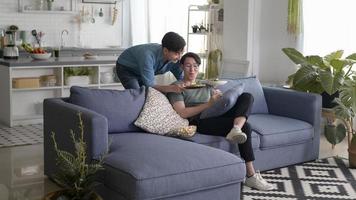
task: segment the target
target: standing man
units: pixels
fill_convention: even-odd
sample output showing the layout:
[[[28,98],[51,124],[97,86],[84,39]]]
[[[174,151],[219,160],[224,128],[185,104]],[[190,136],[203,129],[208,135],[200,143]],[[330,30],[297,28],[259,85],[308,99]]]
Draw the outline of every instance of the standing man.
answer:
[[[183,77],[183,73],[180,67],[179,60],[186,44],[185,40],[179,35],[173,32],[167,32],[162,39],[162,44],[151,43],[134,46],[127,49],[119,56],[116,65],[117,74],[121,82],[126,89],[140,88],[141,86],[152,87],[162,92],[173,92],[178,93],[184,90],[182,85],[157,85],[155,82],[155,75],[159,74],[163,74],[169,71],[172,72],[177,80],[181,80]]]

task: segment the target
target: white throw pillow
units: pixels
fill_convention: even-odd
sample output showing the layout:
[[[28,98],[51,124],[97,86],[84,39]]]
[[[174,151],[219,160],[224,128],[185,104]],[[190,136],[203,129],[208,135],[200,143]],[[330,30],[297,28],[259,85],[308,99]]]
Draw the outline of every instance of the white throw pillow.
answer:
[[[162,135],[176,135],[186,137],[190,137],[194,135],[196,128],[189,126],[188,120],[181,117],[179,115],[173,108],[166,96],[153,88],[148,88],[147,97],[145,103],[141,112],[134,124],[148,132],[157,134]],[[185,131],[190,130],[188,134]]]

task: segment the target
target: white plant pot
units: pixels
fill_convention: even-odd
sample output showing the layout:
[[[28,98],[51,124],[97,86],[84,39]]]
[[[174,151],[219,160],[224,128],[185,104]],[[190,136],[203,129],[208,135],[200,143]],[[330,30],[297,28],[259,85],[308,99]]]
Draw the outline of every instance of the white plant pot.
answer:
[[[65,81],[65,85],[71,86],[74,85],[86,85],[90,84],[90,80],[89,76],[68,76],[70,77],[66,77]]]

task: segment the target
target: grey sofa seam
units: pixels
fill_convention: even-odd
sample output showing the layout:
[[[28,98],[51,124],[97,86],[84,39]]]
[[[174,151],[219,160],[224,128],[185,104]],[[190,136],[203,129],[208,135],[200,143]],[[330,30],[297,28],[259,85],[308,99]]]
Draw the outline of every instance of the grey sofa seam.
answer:
[[[315,128],[311,127],[309,128],[297,129],[289,131],[276,132],[272,134],[278,134],[290,133],[303,130],[313,129]],[[271,134],[263,135],[259,133],[261,132],[257,132],[259,131],[254,129],[252,130],[255,131],[257,133],[261,136],[266,136],[267,137],[271,135]]]
[[[243,182],[244,179],[240,179],[237,181],[233,181],[228,183],[220,184],[212,186],[197,188],[193,190],[189,190],[185,192],[181,192],[173,194],[157,197],[145,199],[143,200],[156,200],[168,198],[172,197],[176,197],[177,196],[190,194],[196,192],[207,190],[218,188]]]
[[[206,168],[202,169],[192,170],[188,172],[184,172],[178,173],[168,174],[166,175],[153,177],[140,179],[137,177],[133,175],[129,172],[125,172],[120,169],[115,168],[110,165],[106,164],[107,165],[114,169],[118,170],[127,174],[131,176],[137,180],[138,181],[144,181],[152,179],[167,177],[169,176],[181,174],[185,174],[193,172],[209,170],[216,168],[221,168],[234,165],[237,164],[244,163],[246,162],[237,162],[235,163],[229,164],[221,166],[215,167]]]

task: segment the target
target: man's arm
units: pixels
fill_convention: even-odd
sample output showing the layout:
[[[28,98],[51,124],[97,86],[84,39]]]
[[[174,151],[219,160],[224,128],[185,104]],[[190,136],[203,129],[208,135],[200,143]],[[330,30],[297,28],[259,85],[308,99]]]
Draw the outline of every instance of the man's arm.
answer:
[[[183,78],[183,71],[181,67],[180,68],[181,64],[178,62],[174,64],[174,65],[170,70],[177,80],[182,80]]]
[[[185,91],[184,85],[182,84],[175,84],[171,85],[153,85],[152,87],[159,91],[163,93],[173,92],[174,93],[181,93],[184,89]]]

